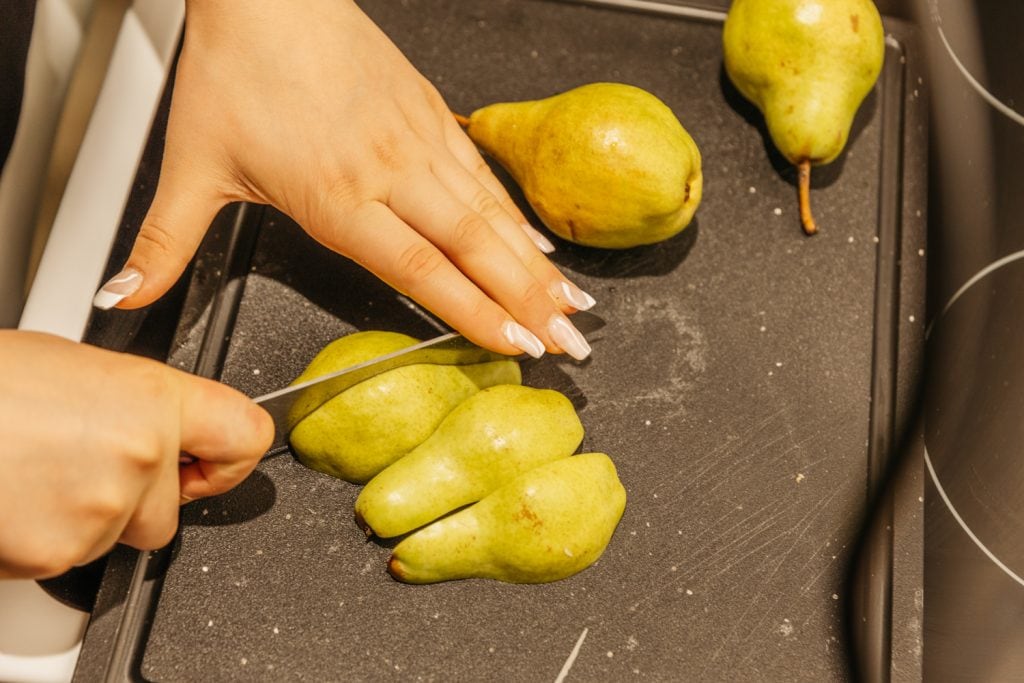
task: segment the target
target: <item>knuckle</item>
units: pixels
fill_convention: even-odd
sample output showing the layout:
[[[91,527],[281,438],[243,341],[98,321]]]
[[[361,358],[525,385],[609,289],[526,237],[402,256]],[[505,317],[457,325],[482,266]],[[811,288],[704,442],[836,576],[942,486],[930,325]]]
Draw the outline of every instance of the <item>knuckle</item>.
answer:
[[[165,218],[157,213],[151,213],[147,217],[136,238],[136,248],[141,248],[146,251],[167,256],[176,254],[176,239],[173,229]]]
[[[551,309],[554,308],[554,303],[546,288],[538,280],[532,280],[525,288],[522,292],[521,300],[528,305],[539,309],[542,307],[545,309],[544,314],[545,318],[551,315]]]
[[[489,178],[494,176],[491,168],[487,162],[483,158],[478,155],[474,162],[474,166],[470,171],[479,178]]]
[[[175,390],[170,373],[160,365],[153,363],[140,363],[135,369],[133,390],[135,399],[144,405],[151,406],[150,414],[158,416],[155,423],[151,421],[147,424],[133,428],[126,426],[110,438],[115,441],[112,445],[125,461],[141,471],[149,471],[156,468],[162,462],[166,430],[161,428],[165,423],[158,420],[170,420],[175,413],[168,409],[175,404],[171,396]]]
[[[171,543],[174,538],[177,531],[177,523],[176,518],[168,517],[150,525],[142,533],[138,535],[138,540],[131,544],[139,550],[156,550],[164,547]]]
[[[39,578],[56,576],[64,573],[73,567],[81,559],[81,555],[76,553],[76,548],[69,544],[46,544],[38,540],[30,539],[21,544],[18,552],[17,573],[28,578]]]
[[[470,320],[475,320],[479,321],[488,319],[488,315],[492,310],[490,301],[484,297],[480,297],[475,299],[467,308],[467,318]]]
[[[83,503],[83,518],[101,525],[106,525],[124,516],[129,507],[125,492],[119,486],[111,485],[101,486],[94,486],[88,500]]]
[[[483,216],[500,216],[504,211],[504,209],[494,196],[486,188],[480,188],[474,196],[471,206],[478,213]]]
[[[460,251],[469,250],[479,247],[490,228],[489,224],[478,214],[474,212],[463,215],[454,225],[451,236],[451,243],[453,248]]]
[[[427,281],[440,270],[445,261],[445,257],[430,244],[417,244],[404,250],[398,258],[397,265],[400,277],[406,284],[412,285]]]
[[[325,183],[325,188],[324,193],[329,199],[345,203],[362,194],[363,185],[358,174],[339,169],[323,177],[329,178]]]
[[[392,134],[388,133],[384,133],[370,141],[370,149],[373,155],[380,164],[386,169],[393,170],[399,166],[400,154],[400,149],[396,137]]]

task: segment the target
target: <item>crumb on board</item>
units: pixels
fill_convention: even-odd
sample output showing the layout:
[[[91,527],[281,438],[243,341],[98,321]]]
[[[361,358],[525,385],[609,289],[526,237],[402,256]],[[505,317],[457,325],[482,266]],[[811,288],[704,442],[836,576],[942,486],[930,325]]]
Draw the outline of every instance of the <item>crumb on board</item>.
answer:
[[[686,589],[685,591],[686,595],[691,596],[695,593],[690,589]]]
[[[208,573],[209,571],[209,567],[205,565],[201,567],[201,571],[205,573]]]
[[[773,211],[774,215],[779,216],[783,215],[782,214],[782,210],[779,206],[773,209]]]
[[[802,473],[798,473],[795,475],[795,479],[796,483],[802,483],[806,478],[804,474]]]

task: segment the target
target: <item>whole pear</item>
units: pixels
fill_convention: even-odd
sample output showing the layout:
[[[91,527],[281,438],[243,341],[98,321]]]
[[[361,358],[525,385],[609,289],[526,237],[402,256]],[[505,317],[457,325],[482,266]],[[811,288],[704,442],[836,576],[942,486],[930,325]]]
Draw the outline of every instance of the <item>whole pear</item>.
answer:
[[[530,470],[495,491],[476,504],[441,519],[409,535],[395,547],[389,561],[389,573],[403,582],[420,584],[475,577],[515,583],[542,583],[566,578],[593,564],[604,551],[624,511],[626,494],[610,458],[602,453],[589,453],[556,460]]]
[[[451,511],[481,499],[508,481],[537,466],[572,455],[582,440],[584,429],[570,401],[558,391],[514,385],[500,385],[485,389],[469,397],[447,415],[432,435],[408,454],[379,473],[363,488],[355,504],[357,521],[367,533],[383,537],[398,536],[424,525]]]
[[[671,109],[651,93],[634,86],[617,83],[591,83],[539,100],[491,104],[475,111],[462,121],[469,137],[512,175],[541,221],[559,237],[584,245],[608,248],[623,248],[658,242],[677,234],[689,224],[701,200],[702,185],[701,158],[696,144]]]
[[[518,364],[510,360],[457,366],[450,365],[416,364],[390,370],[355,385],[325,403],[297,424],[289,436],[292,449],[299,461],[310,468],[355,483],[363,483],[427,439],[448,413],[463,401],[483,388],[498,384],[517,384],[522,380]],[[366,331],[351,334],[336,340],[320,351],[294,383],[299,383],[416,344],[418,340],[409,336],[387,331]]]
[[[884,34],[881,18],[872,0],[733,0],[723,28],[724,68],[735,87],[762,111],[771,139],[779,151],[798,168],[801,222],[807,235],[818,231],[809,207],[810,166],[831,163],[845,147],[855,114],[879,77],[884,57]]]

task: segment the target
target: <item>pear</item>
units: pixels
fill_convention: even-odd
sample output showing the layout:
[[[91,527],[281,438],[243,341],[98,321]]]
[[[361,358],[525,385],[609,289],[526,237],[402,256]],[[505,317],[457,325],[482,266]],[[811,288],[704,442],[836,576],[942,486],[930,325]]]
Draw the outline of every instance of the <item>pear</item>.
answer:
[[[408,454],[385,469],[365,486],[355,503],[356,519],[367,533],[383,537],[398,536],[426,524],[451,511],[481,499],[508,481],[535,467],[573,454],[583,438],[583,427],[570,401],[558,391],[503,384],[485,389],[467,399],[447,415],[432,435]]]
[[[289,436],[292,449],[299,461],[313,469],[355,483],[364,483],[429,437],[449,412],[470,396],[484,388],[498,384],[517,384],[522,380],[518,363],[510,360],[466,365],[414,364],[385,372],[357,384],[329,400],[297,424]],[[336,340],[320,351],[294,383],[302,382],[416,344],[419,340],[409,336],[385,331],[366,331],[351,334]]]
[[[640,88],[620,83],[592,83],[540,100],[498,103],[475,110],[468,118],[458,117],[472,141],[510,172],[541,221],[558,236],[579,244],[607,248],[624,248],[663,241],[687,227],[700,203],[702,188],[701,159],[698,147],[670,108],[652,94]]]
[[[800,213],[804,232],[812,235],[818,230],[811,212],[809,195],[811,166],[832,162],[844,149],[855,114],[879,77],[884,57],[884,34],[881,18],[872,0],[733,0],[723,30],[724,68],[735,87],[762,111],[773,144],[798,170]]]
[[[394,548],[388,566],[389,572],[400,581],[418,584],[477,577],[516,583],[541,583],[563,579],[581,571],[595,562],[604,551],[624,511],[626,494],[610,458],[604,453],[590,453],[557,460],[530,470],[495,491],[476,504],[441,519],[409,535]]]

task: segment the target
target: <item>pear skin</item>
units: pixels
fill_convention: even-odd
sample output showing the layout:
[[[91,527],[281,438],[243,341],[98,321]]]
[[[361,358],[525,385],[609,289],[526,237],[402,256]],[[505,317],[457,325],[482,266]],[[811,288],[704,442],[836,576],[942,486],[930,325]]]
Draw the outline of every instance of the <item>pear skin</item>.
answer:
[[[640,88],[620,83],[592,83],[540,100],[498,103],[479,108],[463,121],[468,136],[512,175],[541,221],[558,236],[582,245],[616,249],[660,242],[682,231],[690,222],[701,200],[702,186],[701,159],[697,145],[670,108],[652,94]]]
[[[877,80],[883,64],[885,48],[883,23],[872,0],[733,0],[723,28],[723,51],[725,71],[738,90],[762,111],[773,144],[798,170],[801,219],[807,235],[818,231],[809,206],[810,167],[831,162],[844,150],[855,114]]]
[[[610,458],[603,453],[588,453],[554,461],[526,472],[473,505],[437,521],[406,537],[393,549],[388,568],[393,577],[403,582],[421,584],[468,578],[487,578],[514,583],[545,583],[569,577],[592,565],[604,551],[624,511],[626,494]]]
[[[583,438],[584,429],[570,401],[559,392],[516,385],[501,385],[485,389],[469,397],[445,417],[437,429],[428,439],[377,475],[363,488],[355,504],[356,520],[368,535],[391,537],[407,533],[451,511],[479,500],[517,476],[538,466],[573,454]]]
[[[518,363],[511,360],[457,366],[449,365],[415,364],[390,370],[357,384],[331,399],[296,425],[290,435],[291,447],[299,461],[313,469],[355,483],[364,483],[427,439],[451,410],[481,389],[498,384],[517,384],[522,380]],[[369,331],[347,335],[326,346],[295,381],[299,382],[332,372],[417,343],[415,338],[391,332]]]

